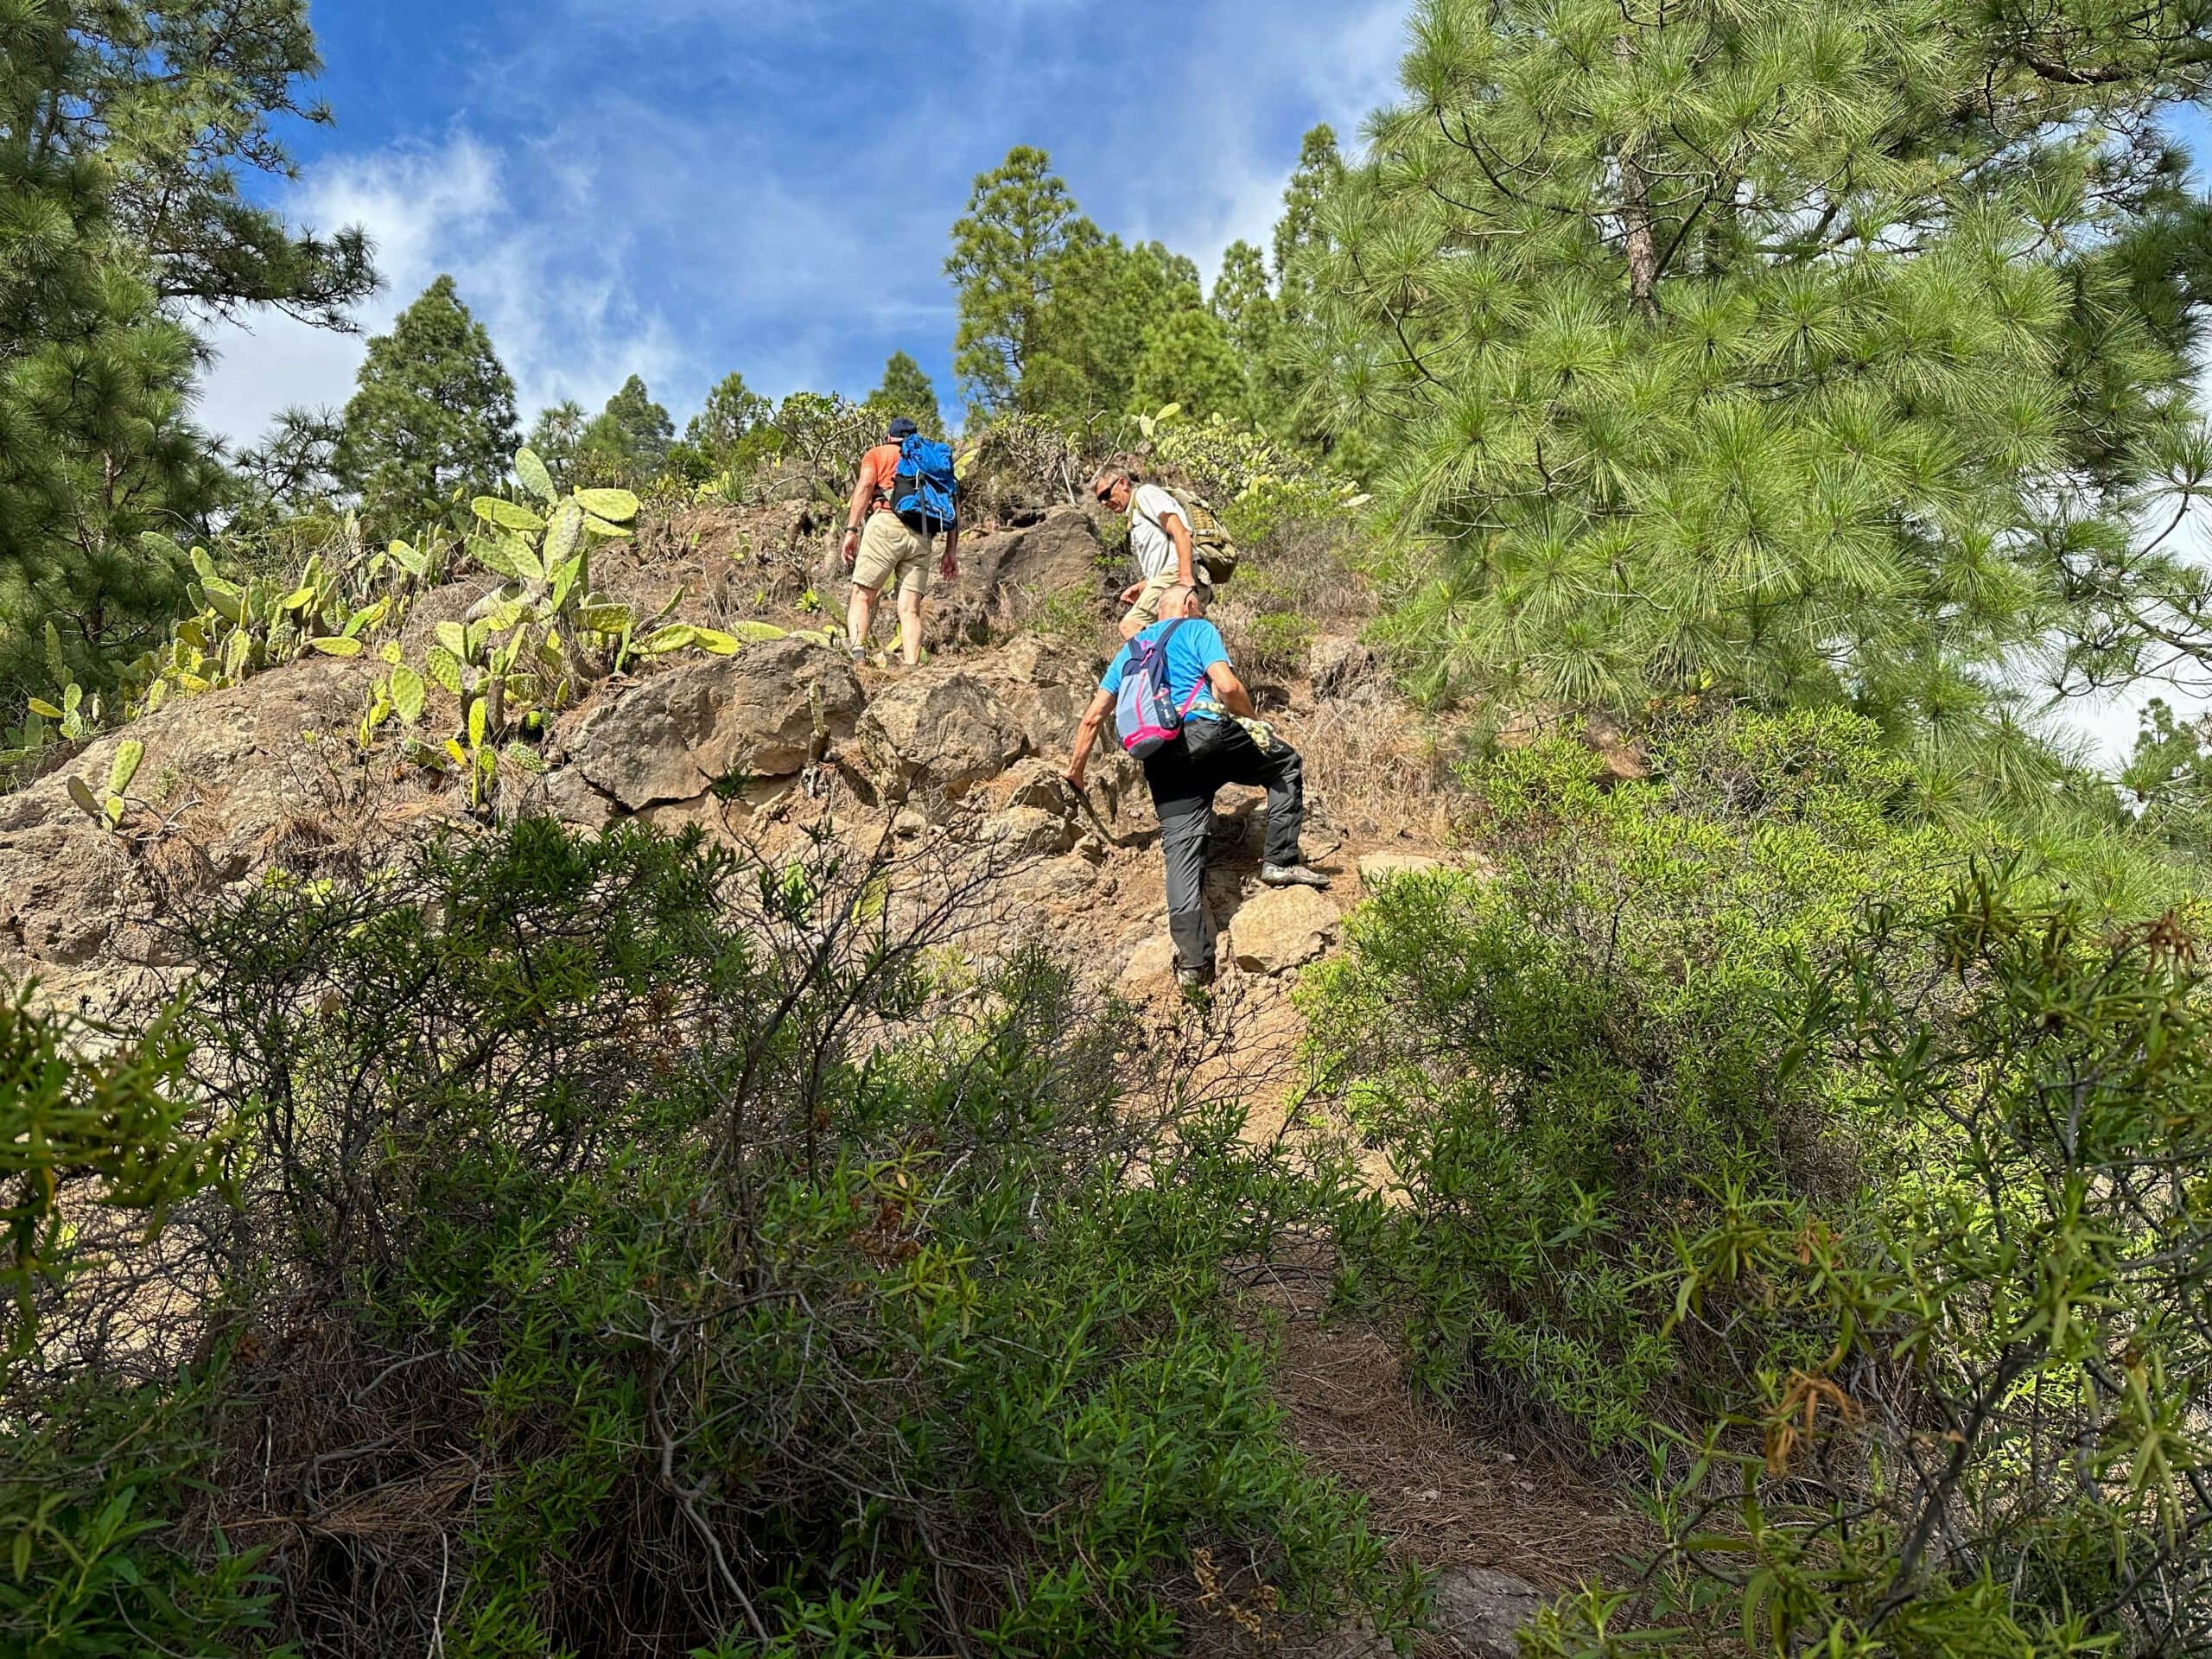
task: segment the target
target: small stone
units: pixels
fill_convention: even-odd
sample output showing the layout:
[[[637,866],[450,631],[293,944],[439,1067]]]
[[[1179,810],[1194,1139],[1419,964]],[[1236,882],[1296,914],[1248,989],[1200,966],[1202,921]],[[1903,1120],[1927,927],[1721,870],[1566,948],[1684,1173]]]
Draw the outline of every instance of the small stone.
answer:
[[[1335,906],[1318,890],[1302,887],[1266,890],[1249,901],[1236,912],[1230,927],[1230,952],[1238,967],[1249,974],[1274,975],[1298,968],[1322,955],[1338,932],[1341,919]]]
[[[1135,997],[1149,995],[1169,987],[1176,961],[1173,940],[1164,935],[1154,934],[1132,951],[1119,977],[1119,986],[1124,994]]]

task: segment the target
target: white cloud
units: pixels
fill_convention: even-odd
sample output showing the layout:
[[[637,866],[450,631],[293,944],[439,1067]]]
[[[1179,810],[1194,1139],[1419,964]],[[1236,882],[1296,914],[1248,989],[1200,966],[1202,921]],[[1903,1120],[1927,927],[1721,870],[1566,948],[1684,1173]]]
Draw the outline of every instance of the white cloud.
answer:
[[[509,160],[467,130],[457,130],[441,143],[408,146],[336,162],[309,173],[282,207],[295,222],[322,227],[360,224],[372,237],[385,287],[356,314],[365,335],[379,333],[440,274],[450,274],[516,380],[524,418],[540,404],[565,397],[601,400],[630,372],[666,376],[681,357],[661,318],[635,303],[623,272],[626,241],[557,211],[556,189],[533,191],[518,183]],[[363,337],[334,335],[270,314],[244,325],[219,327],[210,339],[219,356],[201,403],[202,422],[241,443],[258,436],[278,410],[293,404],[341,405],[365,351]]]

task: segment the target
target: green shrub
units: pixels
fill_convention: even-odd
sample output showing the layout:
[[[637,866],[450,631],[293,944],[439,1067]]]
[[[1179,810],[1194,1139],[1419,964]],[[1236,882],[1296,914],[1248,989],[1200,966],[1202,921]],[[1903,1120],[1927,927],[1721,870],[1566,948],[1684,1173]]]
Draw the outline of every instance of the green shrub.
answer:
[[[1601,788],[1586,748],[1562,741],[1501,756],[1471,774],[1498,874],[1408,879],[1354,917],[1346,954],[1310,976],[1303,994],[1318,1050],[1352,1098],[1363,1129],[1389,1154],[1405,1191],[1354,1201],[1339,1217],[1343,1293],[1353,1304],[1406,1320],[1417,1377],[1466,1405],[1568,1425],[1599,1449],[1627,1447],[1653,1422],[1693,1423],[1761,1367],[1808,1362],[1809,1337],[1779,1319],[1722,1344],[1664,1329],[1674,1233],[1790,1195],[1848,1187],[1865,1148],[1849,1094],[1823,1069],[1778,1065],[1803,1011],[1796,960],[1841,949],[1868,899],[1932,901],[1991,836],[1899,821],[1911,775],[1865,722],[1824,712],[1700,726],[1657,748],[1652,780]]]
[[[1648,1572],[1639,1618],[1598,1592],[1558,1611],[1535,1650],[1558,1656],[1623,1654],[1643,1644],[1636,1626],[1671,1628],[1670,1641],[1859,1656],[2203,1653],[2212,1643],[2212,1004],[2195,939],[2171,918],[2116,930],[2075,902],[2022,905],[2011,873],[1980,870],[1932,921],[1881,908],[1840,962],[1806,978],[1799,1055],[1848,1077],[1869,1137],[1896,1152],[1849,1194],[1779,1200],[1676,1235],[1679,1263],[1666,1284],[1681,1327],[1739,1341],[1751,1306],[1817,1334],[1815,1358],[1761,1370],[1661,1495],[1666,1547]]]
[[[353,883],[267,886],[197,916],[181,948],[207,965],[187,1017],[199,1090],[219,1119],[245,1127],[238,1205],[197,1216],[225,1275],[211,1338],[232,1357],[213,1395],[155,1389],[208,1440],[206,1516],[267,1546],[274,1637],[308,1654],[389,1654],[435,1642],[446,1655],[1173,1652],[1201,1628],[1198,1553],[1245,1564],[1243,1588],[1283,1624],[1407,1598],[1351,1499],[1305,1470],[1285,1440],[1258,1349],[1229,1319],[1223,1264],[1262,1249],[1297,1184],[1241,1149],[1235,1110],[1185,1102],[1116,1011],[1084,1007],[1063,973],[1028,957],[973,976],[944,971],[987,878],[892,870],[822,850],[785,868],[748,866],[699,845],[621,830],[592,841],[527,822],[487,839],[435,845],[397,874]],[[145,1517],[177,1547],[198,1536],[175,1504]]]
[[[201,1371],[175,1372],[165,1388],[144,1385],[143,1354],[159,1304],[137,1305],[137,1331],[113,1333],[99,1313],[130,1303],[140,1287],[106,1259],[111,1251],[158,1249],[169,1210],[216,1183],[226,1147],[205,1130],[183,1085],[188,1052],[168,1015],[136,1039],[35,1013],[30,996],[11,994],[0,1007],[0,1292],[7,1300],[0,1351],[0,1650],[61,1659],[152,1651],[194,1656],[230,1652],[229,1639],[262,1627],[269,1593],[251,1553],[234,1549],[219,1529],[189,1535],[177,1522],[199,1509],[195,1490],[212,1460],[201,1431],[212,1384]],[[99,1064],[76,1057],[86,1044],[109,1051]]]

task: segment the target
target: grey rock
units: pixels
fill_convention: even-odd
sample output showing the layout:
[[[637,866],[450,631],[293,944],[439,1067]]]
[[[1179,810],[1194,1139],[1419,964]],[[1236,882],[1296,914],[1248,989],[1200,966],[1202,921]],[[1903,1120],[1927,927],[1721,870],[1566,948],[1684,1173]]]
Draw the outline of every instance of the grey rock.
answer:
[[[1077,508],[1060,505],[1027,528],[964,539],[959,550],[960,575],[951,584],[939,584],[931,594],[925,615],[925,643],[936,649],[954,642],[985,643],[995,632],[1014,629],[1058,602],[1094,610],[1102,620],[1113,583],[1101,563],[1103,550],[1090,518]]]
[[[1148,937],[1130,953],[1117,979],[1122,994],[1136,999],[1147,998],[1172,989],[1175,958],[1173,940],[1162,933]]]
[[[1552,1599],[1519,1578],[1489,1567],[1456,1567],[1439,1574],[1433,1589],[1431,1619],[1443,1653],[1474,1659],[1519,1659],[1517,1635]]]
[[[1240,969],[1251,974],[1274,975],[1300,967],[1323,955],[1341,928],[1338,909],[1323,893],[1309,887],[1266,889],[1246,902],[1236,913],[1230,929],[1229,950]]]
[[[1344,698],[1381,690],[1381,664],[1375,651],[1356,638],[1341,635],[1322,635],[1313,641],[1306,652],[1306,673],[1317,696]]]
[[[1018,857],[1052,857],[1071,849],[1075,841],[1075,830],[1064,814],[1030,806],[1015,806],[987,817],[979,827],[977,840],[1004,855]]]
[[[369,676],[359,664],[323,657],[271,671],[237,686],[173,702],[157,713],[88,744],[80,753],[0,802],[0,970],[18,977],[100,963],[162,960],[166,949],[139,924],[166,904],[243,875],[336,817],[331,778],[304,741],[309,734],[349,731],[360,716]],[[156,825],[168,826],[151,842],[118,837],[83,814],[67,795],[73,775],[102,795],[118,747],[126,738],[143,744],[143,756],[127,792],[135,808],[124,827],[133,838]],[[191,857],[170,850],[190,843]]]
[[[595,705],[564,723],[560,742],[589,784],[633,812],[658,804],[695,799],[731,773],[784,777],[804,769],[818,742],[813,694],[819,690],[823,736],[831,741],[853,732],[863,703],[861,687],[847,657],[807,640],[786,639],[748,645],[732,656],[690,662]]]
[[[950,806],[1001,773],[1024,753],[1027,741],[990,685],[959,667],[930,665],[913,671],[875,697],[859,723],[856,747],[885,799],[911,803],[935,821],[942,821]]]
[[[549,814],[571,827],[594,833],[603,831],[621,810],[616,802],[593,786],[579,768],[565,766],[549,773],[543,781],[543,806]]]

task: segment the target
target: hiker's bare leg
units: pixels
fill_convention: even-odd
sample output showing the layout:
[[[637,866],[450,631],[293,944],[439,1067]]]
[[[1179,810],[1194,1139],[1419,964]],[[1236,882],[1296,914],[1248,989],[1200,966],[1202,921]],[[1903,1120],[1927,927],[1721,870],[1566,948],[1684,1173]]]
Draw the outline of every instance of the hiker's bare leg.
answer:
[[[918,665],[922,647],[922,624],[923,596],[919,591],[902,588],[898,601],[902,658],[909,668]]]
[[[847,621],[848,646],[855,652],[865,650],[871,626],[878,590],[855,584],[851,590],[849,604]]]

